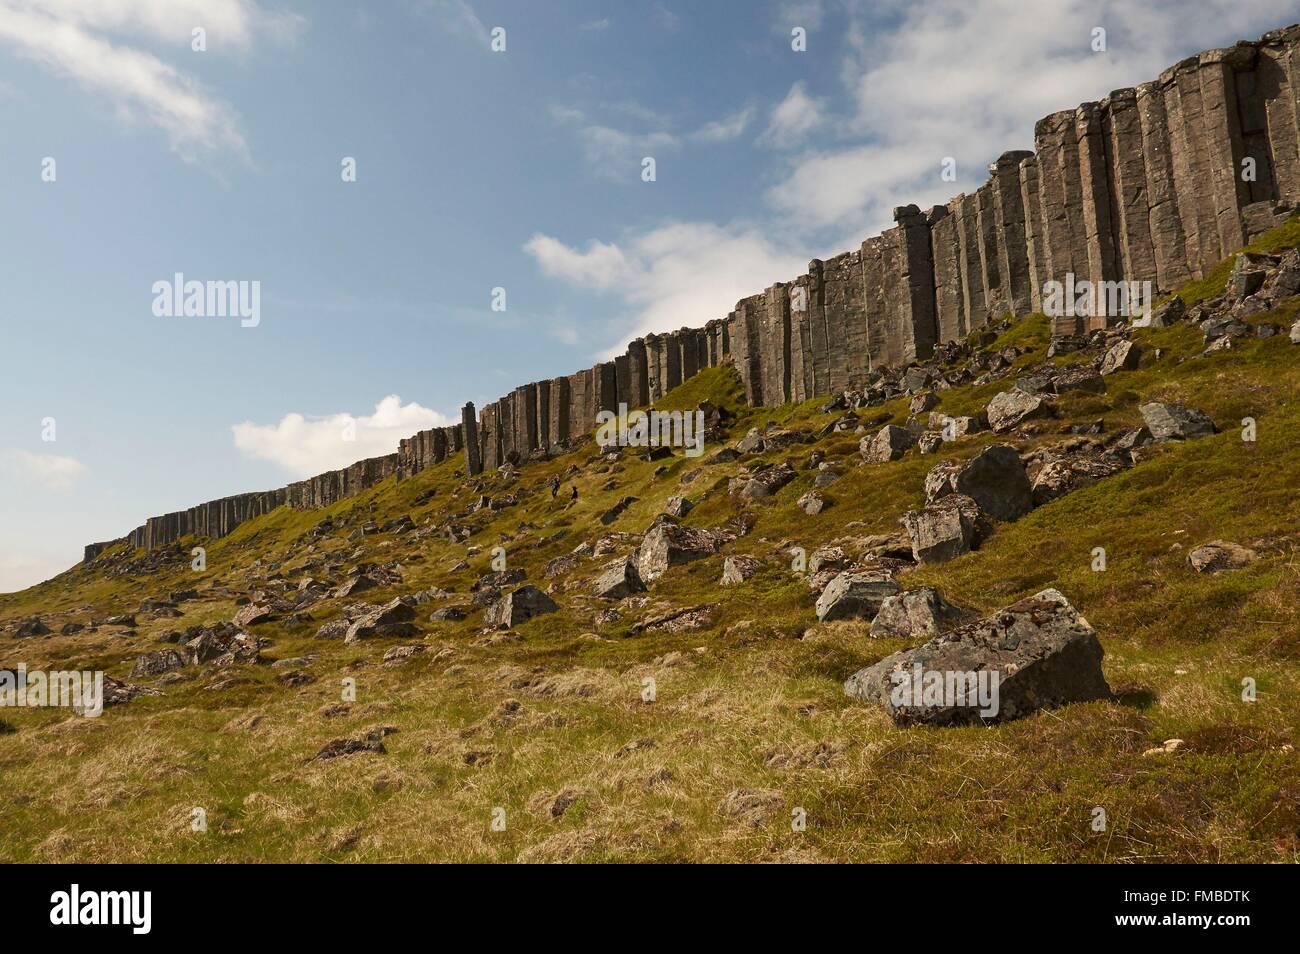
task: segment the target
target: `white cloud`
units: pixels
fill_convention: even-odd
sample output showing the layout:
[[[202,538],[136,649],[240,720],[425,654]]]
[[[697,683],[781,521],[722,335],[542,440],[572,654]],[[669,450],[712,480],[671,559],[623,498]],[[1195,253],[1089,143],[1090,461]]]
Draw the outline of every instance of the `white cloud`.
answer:
[[[856,1],[849,4],[850,52],[840,73],[852,110],[837,122],[837,134],[844,144],[799,155],[766,199],[804,229],[887,225],[891,206],[941,201],[984,182],[987,164],[1007,149],[1032,148],[1033,123],[1051,112],[1100,98],[1113,89],[1154,79],[1160,71],[1190,53],[1243,36],[1252,36],[1292,18],[1293,5],[1276,0],[1246,4],[1225,0],[1169,5],[1136,4],[1108,5],[1101,12],[1091,0],[1040,0],[1028,17],[1020,0],[936,0],[926,3]],[[940,164],[945,155],[958,159],[958,183],[940,183]],[[1090,46],[1092,28],[1100,25],[1108,30],[1109,53],[1094,53]]]
[[[404,405],[398,395],[389,395],[381,400],[370,415],[357,417],[345,412],[311,418],[296,412],[285,415],[277,424],[263,425],[247,421],[231,426],[235,446],[248,457],[272,461],[295,478],[302,478],[345,467],[360,460],[396,452],[399,441],[421,430],[454,423],[452,418],[413,402]],[[354,440],[344,439],[350,430],[355,434]]]
[[[807,259],[776,246],[761,229],[746,227],[725,228],[707,223],[685,222],[669,224],[633,237],[625,246],[593,241],[582,251],[547,235],[535,235],[524,247],[545,273],[580,288],[601,292],[616,291],[630,310],[610,332],[616,341],[625,342],[627,337],[703,324],[707,320],[724,317],[739,299],[759,291],[778,280],[796,277],[806,268]],[[622,343],[612,350],[623,350]]]
[[[807,30],[816,30],[821,26],[825,12],[822,0],[791,0],[780,5],[776,25],[777,31],[788,36],[791,29],[801,26]]]
[[[266,13],[251,0],[69,0],[0,0],[0,42],[58,75],[69,78],[90,91],[108,98],[120,118],[152,124],[165,132],[173,149],[186,160],[226,151],[247,159],[248,149],[236,112],[186,73],[138,46],[141,40],[160,40],[191,56],[189,41],[192,28],[202,25],[208,32],[209,55],[247,50],[258,36],[283,40],[295,34],[302,22],[300,18]]]
[[[823,100],[810,96],[803,81],[794,83],[785,98],[773,108],[767,129],[759,139],[760,144],[780,149],[789,149],[801,145],[809,133],[819,128],[826,122]]]
[[[697,141],[708,143],[719,143],[729,141],[743,135],[753,117],[755,111],[752,107],[748,107],[720,120],[708,122],[691,134],[691,138]]]
[[[580,24],[578,29],[584,31],[603,31],[608,29],[612,24],[612,19],[607,17],[601,19],[590,21]]]
[[[44,488],[55,490],[66,490],[87,472],[87,468],[79,461],[70,457],[44,453],[37,453],[21,450],[9,450],[0,455],[0,466],[14,478]]]

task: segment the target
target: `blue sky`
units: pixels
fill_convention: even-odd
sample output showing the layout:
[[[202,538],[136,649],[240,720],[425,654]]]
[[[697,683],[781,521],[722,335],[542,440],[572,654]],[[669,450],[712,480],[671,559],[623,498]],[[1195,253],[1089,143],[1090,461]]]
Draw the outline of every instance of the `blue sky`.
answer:
[[[0,0],[0,356],[0,592],[29,585],[77,562],[83,543],[120,536],[150,516],[237,492],[264,489],[395,448],[397,439],[526,382],[584,368],[637,334],[721,318],[738,299],[880,231],[895,204],[930,204],[983,182],[985,165],[1006,149],[1031,147],[1034,118],[1154,76],[1181,56],[1289,23],[1286,3],[1037,3],[1032,20],[1013,2],[860,3],[841,0],[688,3],[438,0],[307,3],[236,0]],[[248,329],[232,318],[156,318],[151,285],[179,271],[193,279],[261,282],[261,323]],[[939,181],[944,156],[958,159],[959,182]],[[1090,50],[1090,30],[1107,29],[1107,51]],[[490,310],[492,288],[506,288],[507,311]],[[641,181],[642,157],[656,158],[656,182]],[[356,158],[357,182],[341,181],[343,157]],[[807,52],[791,50],[793,27],[807,30]],[[505,28],[506,51],[489,49],[490,30]],[[358,422],[355,442],[339,437],[349,416]],[[192,49],[194,27],[206,30],[206,51]],[[45,158],[55,159],[55,182],[42,181]]]

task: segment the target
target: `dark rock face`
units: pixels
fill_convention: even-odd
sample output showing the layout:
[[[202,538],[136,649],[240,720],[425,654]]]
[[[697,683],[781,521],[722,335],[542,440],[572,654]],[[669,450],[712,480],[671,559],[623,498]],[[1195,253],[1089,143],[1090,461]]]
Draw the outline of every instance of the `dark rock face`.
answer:
[[[1015,448],[1008,445],[991,445],[965,464],[940,463],[927,474],[925,485],[927,501],[933,503],[951,494],[962,494],[973,499],[990,518],[1000,521],[1012,521],[1029,512],[1033,506],[1031,487],[1025,468]]]
[[[759,470],[744,486],[740,492],[741,497],[749,499],[771,496],[798,476],[793,467],[785,463]]]
[[[875,570],[839,573],[826,587],[816,602],[817,619],[824,622],[849,619],[873,620],[885,599],[899,592],[900,588],[888,572]]]
[[[919,563],[946,562],[977,548],[992,530],[991,522],[972,498],[958,494],[950,494],[920,510],[907,513],[901,521],[911,540],[913,558]]]
[[[178,651],[174,649],[167,649],[143,654],[137,658],[127,678],[137,678],[161,675],[166,672],[184,667],[186,663],[185,657]]]
[[[545,593],[533,586],[527,584],[504,596],[488,608],[484,615],[484,625],[489,628],[509,629],[537,616],[558,610],[557,604]]]
[[[928,639],[939,635],[941,631],[957,624],[965,616],[960,610],[948,603],[937,591],[930,587],[922,587],[896,594],[885,599],[871,624],[871,636],[879,638],[919,638]]]
[[[34,616],[20,623],[15,633],[15,637],[24,638],[35,637],[48,635],[52,632],[43,622],[40,617]]]
[[[1215,573],[1243,568],[1256,560],[1257,556],[1255,551],[1232,542],[1217,540],[1198,547],[1189,553],[1189,563],[1199,573]]]
[[[896,653],[854,674],[846,681],[845,690],[850,697],[882,706],[897,726],[944,726],[1002,722],[1071,703],[1110,699],[1112,694],[1102,671],[1103,650],[1094,630],[1059,591],[1048,589],[979,621],[962,626],[916,648]]]
[[[620,600],[646,589],[639,576],[635,560],[632,556],[625,556],[606,564],[602,571],[593,584],[593,594],[600,598],[610,600]]]
[[[1193,439],[1210,436],[1215,433],[1215,427],[1211,419],[1202,411],[1179,404],[1154,402],[1141,406],[1140,411],[1153,438],[1156,442]]]

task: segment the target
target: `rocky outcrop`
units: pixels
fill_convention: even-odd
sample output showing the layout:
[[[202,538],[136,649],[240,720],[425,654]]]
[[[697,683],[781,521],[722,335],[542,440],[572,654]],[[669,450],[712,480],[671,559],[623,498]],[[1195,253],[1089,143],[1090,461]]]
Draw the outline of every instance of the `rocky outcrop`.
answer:
[[[844,684],[848,696],[883,707],[896,725],[943,726],[1002,722],[1065,704],[1110,699],[1112,694],[1102,671],[1103,650],[1094,630],[1060,592],[1049,588],[981,620],[958,628],[913,649],[898,652],[852,675]]]
[[[216,538],[282,505],[300,509],[325,506],[393,477],[400,480],[461,455],[468,475],[543,457],[588,438],[599,412],[649,405],[703,369],[734,364],[749,404],[780,404],[857,390],[877,404],[896,392],[920,393],[935,382],[925,368],[883,387],[880,373],[921,361],[1003,316],[1043,307],[1047,284],[1088,280],[1102,309],[1054,315],[1055,335],[1083,335],[1116,321],[1114,300],[1127,283],[1151,282],[1156,295],[1205,276],[1213,266],[1292,213],[1300,199],[1300,152],[1295,95],[1300,88],[1300,26],[1289,26],[1252,41],[1187,57],[1154,80],[1042,118],[1034,127],[1034,152],[1008,151],[989,166],[990,179],[972,192],[926,210],[908,204],[893,209],[894,226],[831,259],[810,261],[808,272],[743,299],[726,315],[691,328],[637,338],[615,359],[572,374],[522,385],[478,411],[466,404],[459,424],[420,432],[402,441],[395,452],[270,491],[237,495],[150,519],[126,537],[132,547],[154,549],[190,536]],[[1300,263],[1268,277],[1259,257],[1243,256],[1232,274],[1230,292],[1244,306],[1300,291]],[[1007,430],[1051,409],[1045,396],[1013,391],[995,398],[988,417],[995,430]],[[1056,388],[1097,388],[1101,375],[1083,368],[1056,381]],[[1177,321],[1175,298],[1142,321]],[[1125,349],[1103,365],[1107,373],[1136,360]],[[1248,182],[1236,173],[1249,158],[1258,174]],[[116,540],[86,546],[88,562]]]

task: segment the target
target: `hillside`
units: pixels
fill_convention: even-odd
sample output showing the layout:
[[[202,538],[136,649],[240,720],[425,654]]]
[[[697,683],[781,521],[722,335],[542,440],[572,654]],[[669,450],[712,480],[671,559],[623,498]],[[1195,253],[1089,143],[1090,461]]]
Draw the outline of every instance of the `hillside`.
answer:
[[[1295,488],[1300,477],[1300,351],[1290,330],[1300,310],[1300,258],[1249,255],[1300,248],[1300,220],[1291,219],[1156,310],[1169,325],[1053,339],[1044,315],[1004,320],[900,374],[876,376],[860,390],[776,407],[750,406],[732,362],[704,369],[654,403],[657,410],[721,409],[703,457],[601,451],[591,440],[555,458],[466,477],[459,456],[315,510],[274,509],[215,541],[190,537],[149,552],[120,541],[64,575],[0,601],[0,668],[105,670],[130,698],[89,719],[56,709],[3,709],[0,725],[0,861],[838,860],[851,861],[1294,861],[1300,859],[1300,765],[1294,748],[1300,717],[1300,611]],[[988,726],[900,727],[884,708],[845,695],[845,679],[928,635],[872,635],[871,613],[819,622],[818,597],[842,571],[875,573],[910,591],[930,585],[967,620],[987,616],[1050,587],[1059,590],[1097,632],[1112,698],[1050,707]],[[1082,462],[1063,487],[1045,490],[1019,519],[997,520],[971,553],[919,565],[899,518],[927,507],[926,478],[942,461],[970,462],[992,445],[1013,446],[1033,478],[1054,462]],[[619,557],[649,552],[643,541],[680,496],[694,505],[671,520],[714,551],[667,569],[637,592],[595,596],[595,580]],[[1200,409],[1217,425],[1214,435],[1148,443],[1138,435],[1153,401]],[[978,420],[995,397],[1013,390],[1043,403],[996,434]],[[1199,573],[1188,554],[1214,540],[1253,551],[1241,568]],[[933,414],[977,419],[968,433],[941,440]],[[897,459],[867,462],[878,433],[893,424]],[[543,603],[531,585],[553,600],[555,610],[514,622],[510,610]],[[1118,368],[1094,372],[1127,339],[1138,349]],[[191,569],[192,547],[206,547],[206,569]],[[1242,419],[1256,420],[1256,441],[1242,440]],[[794,570],[793,547],[809,556],[807,571]],[[743,580],[723,586],[724,563]]]

